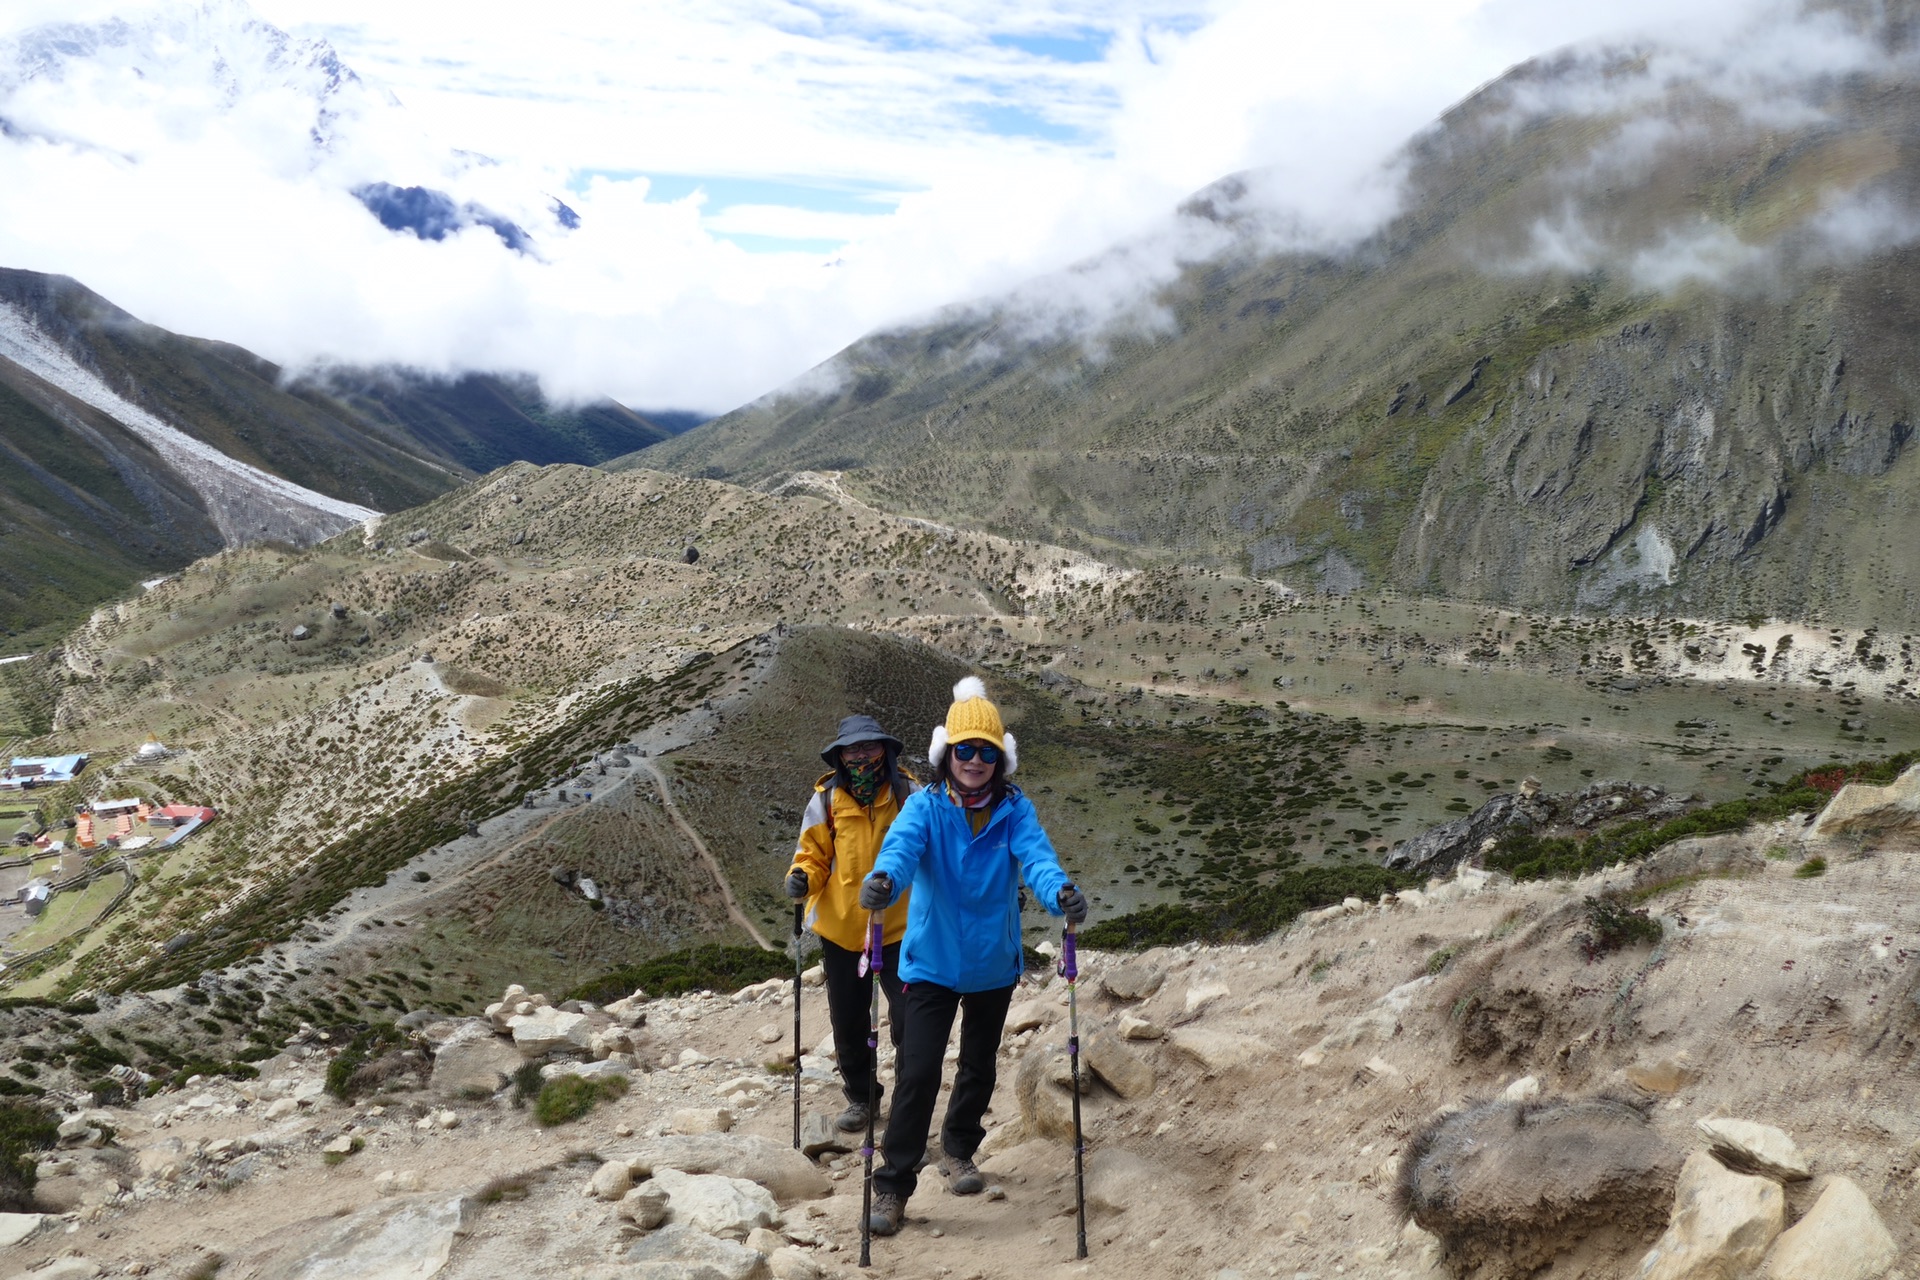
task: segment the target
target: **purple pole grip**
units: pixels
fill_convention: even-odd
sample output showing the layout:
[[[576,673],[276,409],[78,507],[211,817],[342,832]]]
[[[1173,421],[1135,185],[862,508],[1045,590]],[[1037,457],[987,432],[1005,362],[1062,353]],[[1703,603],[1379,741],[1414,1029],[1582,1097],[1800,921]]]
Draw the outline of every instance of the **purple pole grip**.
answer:
[[[869,942],[870,964],[870,973],[879,974],[883,968],[883,935],[881,923],[876,919],[870,928]]]
[[[1063,953],[1063,975],[1070,983],[1077,979],[1077,948],[1075,931],[1070,927],[1065,931]]]

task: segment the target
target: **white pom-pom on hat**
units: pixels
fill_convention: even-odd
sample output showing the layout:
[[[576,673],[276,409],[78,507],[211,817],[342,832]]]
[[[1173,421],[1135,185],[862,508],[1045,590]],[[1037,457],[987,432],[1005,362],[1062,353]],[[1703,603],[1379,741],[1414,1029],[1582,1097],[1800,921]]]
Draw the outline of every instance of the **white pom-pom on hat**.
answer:
[[[987,698],[988,694],[983,681],[978,676],[967,676],[953,686],[953,701],[962,702],[978,698]]]

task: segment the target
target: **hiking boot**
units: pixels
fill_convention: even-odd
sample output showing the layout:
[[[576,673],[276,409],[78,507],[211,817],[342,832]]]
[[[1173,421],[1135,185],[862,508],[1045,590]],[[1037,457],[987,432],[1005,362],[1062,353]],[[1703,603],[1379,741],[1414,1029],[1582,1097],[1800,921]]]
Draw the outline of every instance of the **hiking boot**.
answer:
[[[849,1103],[847,1108],[834,1119],[834,1126],[841,1132],[850,1133],[863,1132],[869,1125],[869,1107],[863,1102]]]
[[[874,1195],[868,1221],[869,1230],[876,1236],[891,1236],[897,1233],[905,1221],[905,1200],[897,1194],[881,1192]]]
[[[986,1187],[984,1176],[971,1159],[948,1157],[943,1168],[949,1192],[958,1195],[971,1195],[980,1193]]]

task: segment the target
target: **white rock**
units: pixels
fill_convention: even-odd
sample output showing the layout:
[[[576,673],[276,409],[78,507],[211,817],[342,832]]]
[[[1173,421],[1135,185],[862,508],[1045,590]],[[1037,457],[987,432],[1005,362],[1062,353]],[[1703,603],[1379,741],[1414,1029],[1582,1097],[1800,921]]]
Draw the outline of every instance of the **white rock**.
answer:
[[[1529,1075],[1520,1078],[1508,1085],[1501,1095],[1504,1100],[1511,1102],[1524,1102],[1536,1099],[1540,1096],[1541,1090],[1540,1083],[1536,1077]]]
[[[768,1255],[767,1267],[776,1280],[820,1280],[824,1273],[820,1266],[807,1251],[789,1246],[777,1249]]]
[[[1162,1039],[1166,1033],[1158,1024],[1130,1013],[1124,1013],[1119,1019],[1117,1025],[1118,1033],[1123,1039],[1141,1041]]]
[[[609,1160],[598,1167],[592,1176],[589,1185],[589,1192],[596,1198],[607,1201],[621,1201],[632,1188],[633,1182],[627,1165],[623,1161]]]
[[[1810,1177],[1810,1167],[1790,1136],[1778,1128],[1744,1120],[1724,1118],[1709,1118],[1698,1121],[1696,1127],[1709,1141],[1710,1150],[1724,1164],[1737,1171],[1770,1177],[1778,1181],[1800,1181]]]
[[[782,1219],[772,1194],[756,1183],[715,1174],[690,1174],[669,1168],[655,1168],[651,1180],[668,1193],[670,1220],[710,1235],[742,1237],[756,1227],[773,1227]]]
[[[1197,1013],[1218,1000],[1231,994],[1230,989],[1223,983],[1213,982],[1190,985],[1185,996],[1185,1010],[1189,1015]]]
[[[298,1104],[293,1098],[283,1097],[272,1101],[266,1109],[265,1116],[268,1121],[278,1121],[298,1111]]]
[[[1771,1179],[1733,1173],[1705,1152],[1694,1152],[1683,1166],[1676,1189],[1674,1206],[1666,1232],[1641,1261],[1635,1280],[1717,1280],[1748,1275],[1759,1263],[1784,1226],[1785,1200],[1779,1184]]]
[[[1237,1033],[1196,1027],[1180,1027],[1168,1034],[1166,1042],[1172,1050],[1196,1060],[1212,1075],[1255,1065],[1270,1055],[1272,1049],[1258,1038]]]
[[[802,979],[803,985],[813,987],[823,986],[825,980],[823,965],[817,964],[803,971]]]
[[[377,1195],[384,1196],[417,1193],[425,1190],[425,1178],[416,1170],[389,1171],[375,1175],[374,1188]]]
[[[633,1245],[625,1256],[625,1266],[616,1271],[621,1280],[754,1280],[764,1272],[766,1261],[761,1254],[740,1243],[719,1239],[676,1222],[663,1227]]]
[[[273,1259],[259,1274],[285,1276],[293,1280],[416,1280],[431,1276],[444,1267],[457,1237],[467,1232],[478,1213],[476,1202],[463,1195],[432,1194],[382,1200],[344,1218],[314,1249],[303,1248],[301,1257]]]
[[[778,1249],[785,1246],[786,1242],[778,1233],[768,1228],[760,1227],[749,1232],[745,1241],[748,1247],[760,1253],[769,1255]]]
[[[1010,1008],[1004,1027],[1007,1034],[1015,1034],[1045,1026],[1058,1016],[1057,1007],[1041,1000],[1029,1000]]]
[[[1898,1261],[1897,1244],[1865,1193],[1851,1180],[1838,1175],[1830,1179],[1812,1208],[1799,1222],[1780,1236],[1768,1257],[1765,1273],[1769,1280],[1876,1280]]]
[[[507,1019],[516,1047],[523,1058],[536,1058],[560,1050],[590,1050],[593,1032],[589,1018],[585,1014],[565,1012],[551,1007],[541,1007],[528,1014]]]
[[[726,1108],[683,1108],[673,1111],[669,1116],[668,1125],[671,1132],[682,1134],[697,1134],[724,1133],[731,1130],[734,1118],[732,1112]]]
[[[766,1023],[755,1029],[754,1036],[759,1043],[770,1045],[780,1043],[785,1037],[785,1031],[780,1025],[773,1023]]]
[[[642,1230],[652,1230],[665,1222],[669,1212],[670,1198],[665,1188],[650,1183],[630,1190],[621,1200],[617,1208],[618,1216]]]
[[[713,1061],[711,1056],[691,1047],[682,1048],[677,1059],[678,1064],[682,1066],[697,1066],[704,1065]]]
[[[0,1213],[0,1249],[19,1243],[39,1229],[45,1219],[45,1215],[34,1213]]]

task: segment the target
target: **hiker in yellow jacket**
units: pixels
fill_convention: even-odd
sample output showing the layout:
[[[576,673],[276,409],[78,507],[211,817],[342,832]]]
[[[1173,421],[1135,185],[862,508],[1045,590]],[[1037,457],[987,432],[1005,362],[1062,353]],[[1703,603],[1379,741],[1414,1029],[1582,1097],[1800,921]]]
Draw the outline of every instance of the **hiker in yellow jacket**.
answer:
[[[855,715],[841,720],[838,737],[820,753],[832,770],[816,782],[784,889],[790,899],[807,901],[806,923],[820,938],[830,1018],[847,1107],[834,1121],[840,1131],[853,1132],[867,1128],[869,1095],[878,1100],[877,1051],[868,1047],[870,989],[859,968],[870,914],[858,904],[862,883],[872,868],[886,831],[918,784],[898,766],[902,745],[869,716]],[[907,918],[906,894],[883,914],[883,968],[880,981],[888,1004],[893,1044],[898,1051],[901,1034],[899,952]]]

